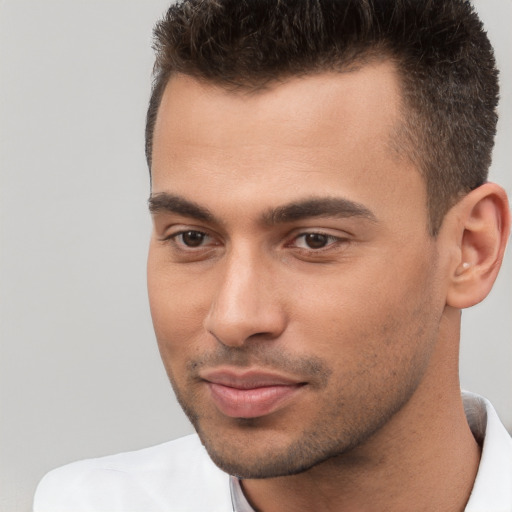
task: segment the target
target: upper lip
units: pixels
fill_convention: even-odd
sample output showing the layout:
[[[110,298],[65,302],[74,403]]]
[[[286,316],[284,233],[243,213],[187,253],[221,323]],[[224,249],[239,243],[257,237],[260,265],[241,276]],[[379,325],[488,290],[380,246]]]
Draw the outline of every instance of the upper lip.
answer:
[[[293,386],[306,383],[299,380],[267,371],[253,370],[240,371],[228,369],[212,369],[201,372],[200,377],[204,380],[211,383],[239,389],[252,389],[261,387],[276,386]]]

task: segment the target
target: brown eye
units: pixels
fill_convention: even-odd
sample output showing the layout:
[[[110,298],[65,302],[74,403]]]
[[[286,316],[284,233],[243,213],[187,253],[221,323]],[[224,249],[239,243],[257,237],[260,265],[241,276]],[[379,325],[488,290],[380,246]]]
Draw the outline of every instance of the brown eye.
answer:
[[[319,249],[325,247],[329,241],[329,236],[319,233],[309,233],[304,235],[304,241],[307,246],[312,249]]]
[[[183,244],[189,247],[199,247],[203,242],[206,236],[205,233],[190,230],[180,234]]]

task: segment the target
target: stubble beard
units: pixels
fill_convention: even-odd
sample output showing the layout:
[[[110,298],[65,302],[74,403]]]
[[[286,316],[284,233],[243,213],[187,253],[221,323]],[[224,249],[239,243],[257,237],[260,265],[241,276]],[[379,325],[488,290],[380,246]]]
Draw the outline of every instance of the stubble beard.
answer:
[[[399,411],[404,407],[416,390],[423,374],[418,365],[413,364],[404,380],[399,383],[403,384],[369,399],[368,395],[344,397],[342,386],[335,404],[330,403],[315,415],[321,419],[321,424],[307,426],[290,437],[288,441],[277,448],[272,442],[272,430],[267,428],[263,434],[265,419],[255,418],[246,419],[242,418],[236,419],[239,436],[231,436],[209,427],[208,420],[193,404],[201,403],[195,393],[184,393],[170,375],[170,380],[179,403],[198,434],[210,457],[217,466],[228,474],[247,479],[261,479],[295,475],[306,471],[329,460],[342,464],[348,454],[364,443],[378,431]],[[324,376],[327,381],[331,371],[325,370]],[[184,389],[194,389],[191,381]],[[373,405],[363,407],[364,403]]]

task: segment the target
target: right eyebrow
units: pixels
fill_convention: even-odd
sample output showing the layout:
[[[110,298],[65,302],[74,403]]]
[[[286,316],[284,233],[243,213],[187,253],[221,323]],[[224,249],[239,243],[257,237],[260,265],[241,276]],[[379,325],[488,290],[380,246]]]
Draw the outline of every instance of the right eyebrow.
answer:
[[[152,194],[148,200],[149,211],[153,215],[164,212],[177,214],[203,221],[210,222],[214,220],[213,214],[206,208],[184,198],[173,194],[162,192],[163,193]]]

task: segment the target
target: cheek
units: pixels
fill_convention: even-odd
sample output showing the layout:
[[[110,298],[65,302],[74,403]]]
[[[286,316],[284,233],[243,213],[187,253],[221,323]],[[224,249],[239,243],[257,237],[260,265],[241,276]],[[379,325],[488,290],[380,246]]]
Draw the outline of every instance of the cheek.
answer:
[[[309,309],[310,323],[301,325],[303,329],[295,339],[305,341],[305,350],[325,359],[333,372],[329,392],[326,396],[328,404],[340,404],[333,411],[334,416],[341,414],[353,423],[366,422],[376,411],[385,410],[404,400],[420,383],[428,367],[436,342],[439,322],[435,315],[430,313],[434,308],[428,294],[406,291],[401,296],[405,302],[376,295],[372,297],[362,295],[355,298],[336,301],[337,312],[319,303]]]
[[[151,313],[154,329],[162,357],[166,366],[189,357],[196,351],[199,343],[204,337],[203,322],[208,310],[208,293],[207,288],[201,281],[199,277],[195,279],[189,275],[185,277],[184,273],[170,267],[166,261],[162,263],[152,257],[151,252],[148,262],[148,291]]]
[[[424,256],[420,264],[408,266],[384,261],[359,268],[354,266],[347,272],[341,272],[323,280],[320,286],[312,280],[304,283],[301,291],[295,295],[301,299],[295,302],[295,329],[302,331],[300,338],[311,341],[310,348],[318,354],[331,354],[332,362],[342,367],[350,367],[357,371],[357,367],[366,368],[380,364],[385,360],[391,365],[414,357],[415,351],[429,350],[425,345],[431,345],[435,339],[444,304],[432,278],[435,272],[435,263]]]

